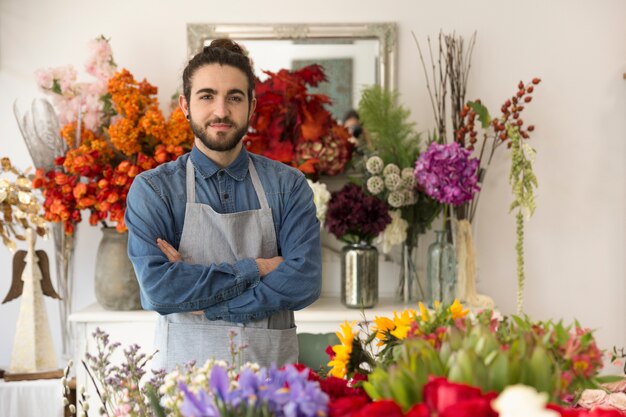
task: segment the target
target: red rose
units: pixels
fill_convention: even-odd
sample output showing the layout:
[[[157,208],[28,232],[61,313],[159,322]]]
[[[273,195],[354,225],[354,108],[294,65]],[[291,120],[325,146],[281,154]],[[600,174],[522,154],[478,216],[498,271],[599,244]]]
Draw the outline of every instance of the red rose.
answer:
[[[498,413],[493,410],[490,405],[495,396],[490,398],[486,396],[486,397],[463,400],[455,404],[453,404],[445,408],[439,415],[439,417],[497,417]]]
[[[442,377],[437,377],[430,380],[424,387],[424,402],[428,409],[437,413],[441,413],[449,407],[458,403],[469,400],[478,398],[482,398],[482,394],[479,388],[451,382]]]
[[[430,417],[431,415],[426,405],[422,403],[413,406],[408,412],[405,416],[406,417]]]
[[[369,398],[361,396],[351,396],[336,399],[331,401],[328,406],[329,417],[350,417],[353,413],[357,412],[363,408],[369,402]]]
[[[352,414],[352,417],[370,417],[374,416],[379,417],[404,417],[402,410],[398,404],[391,400],[381,400],[379,401],[373,402],[360,409],[357,413]]]

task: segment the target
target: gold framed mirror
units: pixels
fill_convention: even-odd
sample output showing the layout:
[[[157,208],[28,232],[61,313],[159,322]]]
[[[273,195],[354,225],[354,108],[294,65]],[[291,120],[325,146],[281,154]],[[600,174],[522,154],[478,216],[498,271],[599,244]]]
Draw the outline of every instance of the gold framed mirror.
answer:
[[[260,79],[263,79],[265,70],[275,72],[281,69],[295,69],[311,63],[318,63],[324,67],[328,80],[325,91],[320,91],[333,99],[334,114],[339,120],[347,109],[357,107],[362,88],[376,83],[387,89],[395,89],[396,83],[397,24],[392,23],[328,24],[219,24],[189,23],[187,27],[188,56],[192,56],[213,39],[225,37],[235,40],[247,49]]]

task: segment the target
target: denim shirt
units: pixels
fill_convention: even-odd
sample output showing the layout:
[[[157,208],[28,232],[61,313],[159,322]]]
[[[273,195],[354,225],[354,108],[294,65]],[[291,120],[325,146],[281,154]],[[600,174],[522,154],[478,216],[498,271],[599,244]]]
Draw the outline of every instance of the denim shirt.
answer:
[[[161,314],[202,310],[208,319],[243,323],[268,317],[279,310],[299,310],[311,304],[319,297],[321,289],[321,261],[320,228],[312,193],[303,174],[294,168],[258,155],[248,153],[244,148],[232,164],[222,169],[194,147],[191,152],[156,168],[142,173],[135,178],[128,194],[125,221],[129,231],[128,254],[134,266],[140,286],[142,306],[148,310],[154,310]],[[264,189],[272,212],[279,253],[284,259],[278,268],[261,279],[255,259],[245,258],[233,263],[193,264],[182,262],[170,262],[156,245],[157,237],[165,240],[178,249],[183,229],[186,203],[185,166],[189,156],[196,169],[196,203],[209,204],[217,213],[229,213],[260,209],[260,205],[248,171],[248,158],[252,158]]]

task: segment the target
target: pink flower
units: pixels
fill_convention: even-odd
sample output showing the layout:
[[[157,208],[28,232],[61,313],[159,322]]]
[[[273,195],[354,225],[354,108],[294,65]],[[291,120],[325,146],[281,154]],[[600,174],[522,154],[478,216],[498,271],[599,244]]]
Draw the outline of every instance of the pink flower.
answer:
[[[85,65],[85,69],[87,72],[100,80],[107,80],[115,73],[116,65],[113,60],[111,47],[108,40],[102,36],[90,42],[90,47],[92,50],[92,54]]]
[[[419,185],[424,188],[426,194],[436,200],[445,204],[459,205],[471,200],[474,194],[480,190],[478,184],[478,170],[480,162],[477,158],[470,158],[471,151],[462,147],[458,143],[442,144],[432,142],[426,152],[422,153],[416,163],[415,176]]]

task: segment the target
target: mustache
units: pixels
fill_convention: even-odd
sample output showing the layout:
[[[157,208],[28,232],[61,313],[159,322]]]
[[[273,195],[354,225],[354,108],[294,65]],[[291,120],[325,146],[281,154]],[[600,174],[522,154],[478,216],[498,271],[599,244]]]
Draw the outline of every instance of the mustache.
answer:
[[[235,125],[235,124],[230,118],[226,117],[222,118],[217,118],[210,120],[206,123],[206,126],[209,126],[211,124],[216,124],[214,123],[221,124],[226,124]]]

